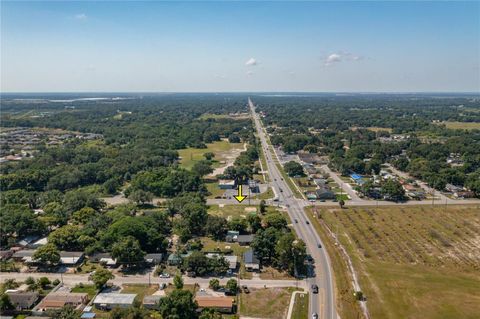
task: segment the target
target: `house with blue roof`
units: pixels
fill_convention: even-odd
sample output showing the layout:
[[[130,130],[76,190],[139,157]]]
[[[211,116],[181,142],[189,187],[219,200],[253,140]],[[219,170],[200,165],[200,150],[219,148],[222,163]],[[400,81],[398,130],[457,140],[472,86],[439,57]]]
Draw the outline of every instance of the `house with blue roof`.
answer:
[[[350,175],[350,177],[354,183],[356,183],[358,185],[362,185],[366,182],[361,175],[354,173]]]

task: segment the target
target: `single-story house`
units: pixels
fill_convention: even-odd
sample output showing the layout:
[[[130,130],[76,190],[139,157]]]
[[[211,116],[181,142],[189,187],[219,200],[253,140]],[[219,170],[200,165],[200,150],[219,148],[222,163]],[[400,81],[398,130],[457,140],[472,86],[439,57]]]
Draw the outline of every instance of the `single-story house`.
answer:
[[[114,267],[117,265],[117,261],[114,259],[112,257],[110,253],[97,253],[89,257],[89,260],[93,263],[100,263],[105,265],[109,267]]]
[[[218,185],[220,189],[235,189],[236,185],[236,181],[234,180],[219,180]]]
[[[29,244],[28,247],[32,249],[35,249],[45,245],[48,243],[48,239],[47,237],[43,237]]]
[[[191,255],[192,252],[187,252],[186,254],[182,254],[174,253],[170,254],[167,259],[167,264],[173,266],[180,265],[183,261],[183,259]]]
[[[150,264],[154,264],[156,265],[160,264],[163,258],[163,254],[159,253],[152,253],[150,254],[146,254],[144,258],[145,262]]]
[[[327,184],[327,179],[321,178],[318,178],[314,179],[315,186],[316,184],[319,187],[321,187]]]
[[[14,252],[11,250],[1,250],[0,253],[0,260],[2,261],[7,260],[11,257],[13,256]]]
[[[19,250],[15,252],[12,256],[12,258],[16,261],[20,261],[24,262],[31,261],[32,258],[35,252],[35,250],[27,249],[23,249],[25,250]]]
[[[111,293],[99,293],[94,300],[93,303],[97,308],[102,309],[125,308],[131,307],[133,303],[137,294],[133,294]]]
[[[195,299],[198,305],[198,312],[206,308],[210,308],[222,313],[233,313],[233,298],[224,296],[196,296]]]
[[[362,176],[354,173],[355,174],[351,174],[350,177],[354,183],[355,182],[357,185],[361,185],[365,183],[365,181]]]
[[[461,192],[463,189],[462,187],[451,184],[446,184],[445,189],[450,192],[453,193]]]
[[[464,190],[466,191],[462,191],[456,192],[454,193],[454,197],[459,198],[471,198],[475,197],[475,193],[472,191]]]
[[[317,199],[320,200],[327,200],[331,199],[332,200],[336,198],[336,196],[334,192],[328,188],[324,187],[326,188],[320,188],[315,191]]]
[[[255,255],[253,249],[249,249],[248,251],[244,252],[243,256],[244,264],[245,262],[245,267],[247,271],[258,271],[260,268],[260,263],[258,259]]]
[[[231,255],[223,255],[215,253],[209,253],[205,255],[209,258],[218,257],[222,257],[227,260],[227,261],[229,265],[229,269],[234,270],[237,268],[237,263],[238,259],[237,256]]]
[[[226,239],[224,239],[228,242],[236,242],[238,237],[240,233],[239,231],[229,230],[227,232]]]
[[[96,313],[92,312],[83,312],[80,318],[83,319],[91,319],[96,318]]]
[[[254,235],[252,234],[248,234],[250,235],[238,235],[237,238],[237,242],[241,245],[249,245],[254,239]]]
[[[32,308],[34,304],[35,304],[39,297],[39,293],[35,292],[11,291],[13,292],[6,292],[6,293],[9,297],[10,301],[17,311],[18,310],[24,310]]]
[[[155,309],[158,307],[158,303],[162,297],[161,295],[147,295],[149,296],[144,296],[143,301],[143,306],[148,309]]]
[[[61,251],[60,254],[60,260],[61,264],[66,265],[72,265],[72,266],[82,262],[84,257],[84,253],[82,252],[73,252]]]
[[[87,303],[88,299],[88,294],[86,293],[57,292],[52,292],[45,297],[36,308],[40,311],[46,311],[52,309],[59,309],[67,305],[69,305],[79,310],[83,305]]]
[[[30,235],[32,236],[27,236],[21,239],[16,243],[17,245],[22,247],[26,247],[30,244],[37,240],[41,236],[34,235]]]

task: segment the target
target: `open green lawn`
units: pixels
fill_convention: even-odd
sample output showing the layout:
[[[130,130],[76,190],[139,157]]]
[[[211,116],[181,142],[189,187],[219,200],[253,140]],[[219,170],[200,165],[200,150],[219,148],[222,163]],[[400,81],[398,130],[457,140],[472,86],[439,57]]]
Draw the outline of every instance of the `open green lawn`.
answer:
[[[78,285],[73,288],[72,288],[71,292],[80,293],[87,293],[90,301],[95,295],[96,295],[97,291],[96,287],[93,285],[84,285],[82,286]]]
[[[259,207],[252,205],[222,205],[224,206],[218,205],[208,205],[208,213],[214,215],[218,216],[222,216],[228,219],[232,217],[236,217],[237,216],[246,218],[250,213],[259,213]],[[273,206],[267,206],[266,209],[267,213],[273,212],[277,211],[277,208]],[[247,198],[245,201],[249,200]]]
[[[258,207],[254,206],[242,205],[223,205],[222,207],[219,205],[209,205],[208,209],[208,213],[214,215],[218,216],[222,216],[225,218],[238,217],[236,216],[245,217],[251,213],[255,213],[258,211]]]
[[[265,192],[255,196],[254,198],[259,199],[263,199],[265,200],[270,199],[274,197],[274,195],[273,191],[271,187],[268,187],[267,191]]]
[[[159,285],[157,284],[153,284],[149,286],[148,284],[123,284],[122,287],[121,293],[128,294],[137,294],[136,299],[136,300],[141,301],[143,301],[144,296],[149,295],[151,295],[159,289]]]
[[[308,293],[303,294],[297,293],[297,295],[295,296],[293,309],[291,319],[305,319],[309,318],[308,308],[309,306],[309,298]]]
[[[210,143],[206,144],[207,148],[203,149],[195,148],[190,148],[178,150],[179,156],[181,157],[180,166],[187,169],[191,169],[195,162],[204,159],[203,154],[210,152],[214,153],[215,157],[213,160],[213,167],[215,168],[221,166],[221,162],[226,160],[230,156],[236,152],[239,154],[243,148],[243,143],[229,143],[227,140],[217,141],[218,142]]]
[[[77,269],[77,273],[85,274],[88,273],[92,273],[90,272],[97,270],[105,268],[99,263],[91,263],[91,262],[87,260],[81,265],[80,270],[79,272]]]
[[[295,278],[292,276],[288,273],[284,271],[280,271],[272,267],[263,267],[261,271],[260,276],[261,279],[270,280],[292,280]]]
[[[242,292],[239,296],[239,312],[241,316],[278,319],[285,317],[288,310],[288,307],[290,302],[291,294],[296,289],[292,288],[273,288],[261,289],[263,288],[255,289],[251,288],[248,294]]]
[[[211,194],[206,198],[214,198],[220,196],[221,196],[224,194],[225,190],[220,189],[218,186],[218,182],[214,181],[210,181],[212,182],[208,182],[205,184],[208,190]]]
[[[344,262],[333,244],[332,238],[326,235],[326,228],[321,223],[322,221],[335,233],[351,258],[358,274],[363,291],[367,298],[369,311],[373,319],[378,318],[394,319],[399,318],[477,318],[480,311],[480,246],[478,242],[480,238],[480,207],[465,205],[444,207],[436,206],[396,206],[376,208],[362,207],[352,207],[345,209],[334,208],[317,209],[321,216],[321,220],[314,219],[313,225],[320,233],[329,252],[339,293],[340,317],[350,317],[358,311],[357,307],[349,297],[352,289],[348,287],[349,279]],[[343,291],[350,292],[342,296]]]
[[[452,129],[460,129],[469,130],[480,129],[480,122],[459,122],[451,121],[453,122],[445,121],[447,122],[442,122],[437,124],[444,124],[447,128]]]
[[[232,251],[234,255],[241,256],[245,251],[249,249],[248,247],[239,245],[238,243],[222,242],[218,241],[214,241],[213,239],[206,237],[202,237],[201,240],[204,246],[202,250],[202,251],[207,252],[213,252],[219,250],[222,252],[228,253],[228,252]]]
[[[185,284],[183,288],[183,290],[189,290],[195,295],[196,292],[198,287],[193,284]],[[165,292],[167,295],[171,293],[175,288],[174,286],[169,284],[165,289]]]

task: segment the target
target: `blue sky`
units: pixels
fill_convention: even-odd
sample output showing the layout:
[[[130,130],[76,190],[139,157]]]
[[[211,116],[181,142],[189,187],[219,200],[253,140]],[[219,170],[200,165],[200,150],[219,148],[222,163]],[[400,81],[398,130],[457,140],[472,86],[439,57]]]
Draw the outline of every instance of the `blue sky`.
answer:
[[[122,2],[39,2],[2,1],[1,8],[1,92],[119,91],[192,92],[251,91],[366,91],[370,92],[441,91],[480,91],[480,2],[200,2],[142,2],[138,1]]]

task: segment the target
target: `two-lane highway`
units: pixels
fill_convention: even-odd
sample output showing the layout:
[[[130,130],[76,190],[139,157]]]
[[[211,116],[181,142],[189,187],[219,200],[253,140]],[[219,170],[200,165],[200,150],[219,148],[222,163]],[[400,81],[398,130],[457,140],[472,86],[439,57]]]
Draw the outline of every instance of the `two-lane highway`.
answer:
[[[258,135],[265,155],[268,172],[270,176],[271,185],[278,197],[279,203],[287,208],[293,227],[297,234],[305,243],[307,248],[307,252],[312,256],[315,262],[315,272],[314,276],[307,279],[308,286],[314,285],[318,285],[319,289],[318,294],[313,294],[310,288],[310,317],[314,313],[318,314],[319,318],[328,319],[336,319],[335,294],[333,284],[333,278],[327,253],[321,240],[310,222],[308,217],[304,212],[303,208],[305,204],[303,200],[296,199],[292,191],[284,180],[274,160],[275,155],[270,148],[268,144],[266,135],[259,117],[255,110],[253,102],[249,99],[248,101],[255,124]]]

